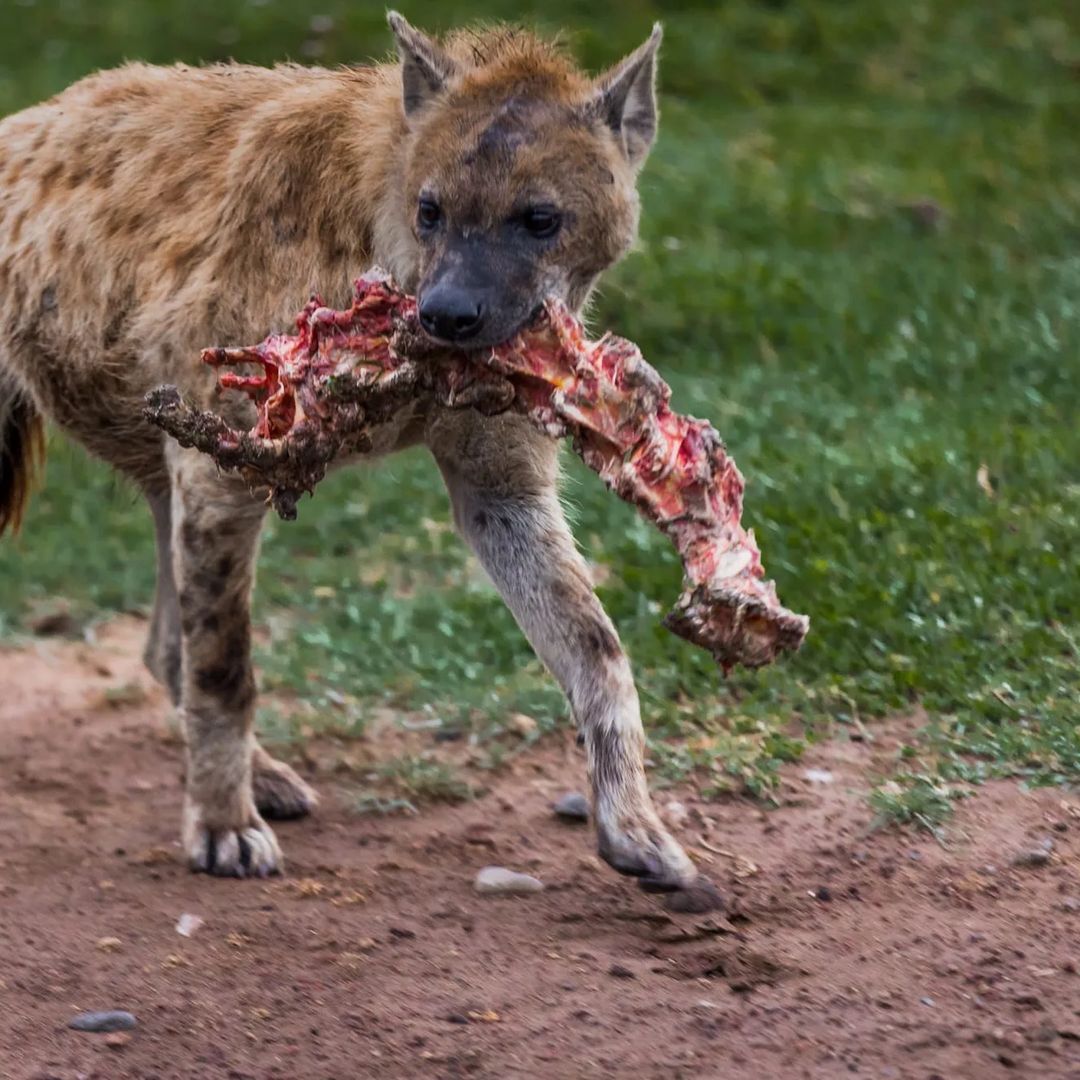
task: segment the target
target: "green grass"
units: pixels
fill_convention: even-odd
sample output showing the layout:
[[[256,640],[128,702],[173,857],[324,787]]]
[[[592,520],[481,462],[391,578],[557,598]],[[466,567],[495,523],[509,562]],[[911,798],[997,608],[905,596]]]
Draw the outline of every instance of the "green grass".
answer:
[[[679,564],[665,541],[571,460],[566,495],[586,554],[612,572],[601,593],[632,655],[661,773],[706,772],[710,789],[745,786],[764,793],[803,742],[920,703],[932,722],[897,768],[934,786],[1011,772],[1035,783],[1075,780],[1080,771],[1080,169],[1080,8],[1021,0],[900,5],[877,1],[593,4],[587,17],[569,2],[436,5],[429,0],[406,6],[417,24],[440,27],[475,17],[519,16],[570,29],[580,56],[599,67],[643,39],[653,18],[665,18],[662,136],[642,180],[645,211],[640,249],[609,277],[593,321],[635,339],[672,382],[677,407],[712,418],[749,479],[746,512],[785,604],[813,616],[811,636],[798,658],[723,682],[707,658],[662,630],[659,615],[678,593]],[[427,710],[484,742],[513,710],[553,724],[565,707],[510,618],[447,527],[447,502],[430,460],[420,451],[327,480],[294,524],[272,523],[263,551],[256,616],[273,638],[260,652],[264,686],[300,694],[329,715],[338,699]],[[90,70],[129,57],[270,60],[322,51],[323,62],[360,60],[389,48],[378,7],[326,0],[335,31],[313,35],[303,6],[278,0],[69,0],[0,9],[0,110],[18,109]],[[76,452],[54,443],[48,477],[20,539],[0,545],[0,630],[13,631],[34,601],[59,593],[88,613],[147,604],[153,577],[149,521],[134,495]],[[909,207],[923,201],[940,213],[940,227],[927,227]]]
[[[902,774],[880,785],[871,792],[869,802],[877,815],[875,824],[879,826],[908,825],[931,833],[940,840],[942,836],[942,825],[951,815],[953,802],[967,793],[962,789],[951,787],[937,778],[923,775]]]

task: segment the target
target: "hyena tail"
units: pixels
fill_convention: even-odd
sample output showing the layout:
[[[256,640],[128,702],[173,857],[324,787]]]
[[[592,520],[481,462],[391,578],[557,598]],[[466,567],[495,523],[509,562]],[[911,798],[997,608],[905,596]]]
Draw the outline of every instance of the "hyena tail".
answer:
[[[18,531],[29,499],[35,475],[44,460],[45,454],[44,425],[29,396],[20,388],[12,384],[0,370],[0,536],[9,528],[13,533]]]

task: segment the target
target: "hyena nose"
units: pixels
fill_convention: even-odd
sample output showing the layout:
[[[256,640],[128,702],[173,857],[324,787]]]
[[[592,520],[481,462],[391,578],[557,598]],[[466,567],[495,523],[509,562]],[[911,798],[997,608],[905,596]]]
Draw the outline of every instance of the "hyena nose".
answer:
[[[448,285],[435,285],[422,297],[419,308],[419,315],[422,326],[431,335],[444,341],[461,342],[475,335],[483,325],[484,307],[473,293]]]

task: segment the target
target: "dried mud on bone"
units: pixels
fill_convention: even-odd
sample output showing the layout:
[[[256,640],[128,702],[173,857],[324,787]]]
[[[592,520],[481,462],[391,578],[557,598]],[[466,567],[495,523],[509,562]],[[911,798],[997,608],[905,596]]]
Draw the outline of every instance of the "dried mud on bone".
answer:
[[[670,409],[670,388],[629,341],[609,334],[591,343],[578,320],[558,300],[549,300],[532,325],[503,345],[473,353],[435,345],[420,329],[415,299],[398,290],[387,274],[376,269],[358,279],[353,306],[343,311],[330,310],[315,297],[298,316],[296,335],[273,335],[255,347],[205,349],[202,361],[219,368],[258,364],[262,373],[247,376],[227,369],[218,376],[221,388],[246,393],[258,407],[258,421],[250,431],[236,431],[218,416],[185,403],[176,387],[164,386],[148,394],[143,415],[181,443],[210,455],[222,468],[239,472],[253,489],[269,489],[269,499],[282,518],[295,518],[300,495],[314,490],[335,457],[363,453],[371,448],[370,431],[419,400],[494,413],[515,409],[552,438],[570,437],[579,456],[618,496],[633,504],[672,541],[684,564],[683,592],[665,621],[670,630],[710,652],[725,671],[737,663],[757,668],[802,645],[810,620],[783,608],[764,572],[754,536],[741,525],[744,480],[716,431],[705,421],[677,414]]]

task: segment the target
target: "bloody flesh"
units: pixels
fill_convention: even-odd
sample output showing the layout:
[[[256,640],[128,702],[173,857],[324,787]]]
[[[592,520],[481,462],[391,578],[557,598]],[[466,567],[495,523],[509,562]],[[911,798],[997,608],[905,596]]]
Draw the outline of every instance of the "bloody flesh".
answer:
[[[245,392],[258,406],[257,422],[250,431],[236,431],[214,414],[187,405],[174,387],[162,387],[148,395],[145,415],[182,443],[210,454],[223,468],[239,470],[253,488],[269,488],[271,502],[283,517],[294,518],[299,495],[314,489],[335,457],[369,450],[371,430],[421,399],[451,407],[473,407],[492,413],[514,408],[552,437],[571,437],[577,454],[622,498],[632,503],[671,539],[684,564],[684,590],[665,623],[674,632],[709,651],[726,670],[737,662],[753,668],[771,662],[780,651],[797,649],[806,635],[809,620],[780,606],[773,583],[766,580],[753,534],[740,525],[744,481],[715,430],[706,422],[671,412],[669,388],[631,342],[609,335],[590,343],[579,321],[558,300],[549,300],[535,322],[505,345],[470,353],[434,345],[419,328],[415,300],[397,289],[387,275],[375,269],[357,280],[353,306],[338,312],[313,299],[298,317],[296,335],[274,335],[252,348],[204,350],[203,361],[220,368],[255,363],[262,371],[252,376],[227,370],[218,375],[221,388]]]

